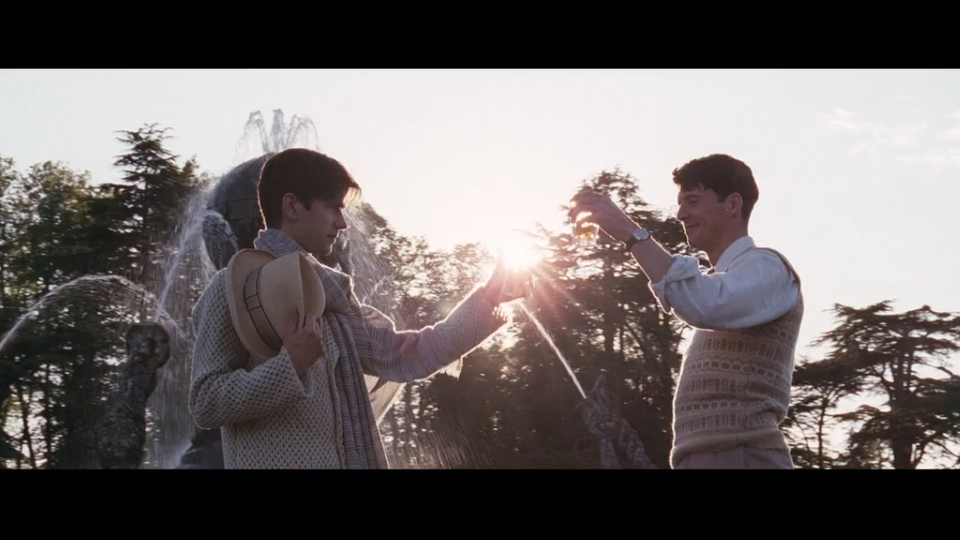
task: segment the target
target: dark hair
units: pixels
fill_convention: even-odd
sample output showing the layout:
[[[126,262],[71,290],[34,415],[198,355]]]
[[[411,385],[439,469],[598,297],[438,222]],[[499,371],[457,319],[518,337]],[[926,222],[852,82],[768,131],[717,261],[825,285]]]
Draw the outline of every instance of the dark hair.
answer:
[[[694,159],[673,171],[673,182],[683,191],[690,191],[699,188],[713,190],[723,202],[731,193],[739,193],[743,200],[742,213],[744,220],[748,221],[755,204],[759,197],[759,191],[751,169],[743,162],[725,154],[713,154],[708,156]]]
[[[282,151],[269,158],[261,168],[258,181],[258,201],[265,225],[269,227],[279,227],[282,219],[282,199],[287,193],[291,193],[309,210],[314,200],[333,201],[343,198],[345,203],[359,199],[360,187],[342,164],[333,158],[319,152],[303,148],[294,148]]]

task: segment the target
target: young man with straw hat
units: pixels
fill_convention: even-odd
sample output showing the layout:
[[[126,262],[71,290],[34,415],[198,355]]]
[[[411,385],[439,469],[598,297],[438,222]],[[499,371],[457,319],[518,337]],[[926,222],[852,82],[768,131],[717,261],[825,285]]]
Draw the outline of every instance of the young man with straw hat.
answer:
[[[189,400],[190,410],[199,428],[221,428],[225,468],[388,468],[365,378],[369,374],[389,381],[409,382],[428,377],[469,353],[508,322],[499,304],[515,299],[502,294],[507,272],[499,263],[489,282],[473,291],[441,322],[417,331],[398,331],[389,317],[357,300],[350,276],[319,263],[313,255],[328,256],[340,232],[347,228],[343,212],[348,201],[359,194],[359,187],[341,163],[319,152],[297,148],[277,153],[262,166],[258,187],[259,204],[266,226],[254,243],[255,249],[238,252],[227,267],[215,276],[195,307],[196,340]]]

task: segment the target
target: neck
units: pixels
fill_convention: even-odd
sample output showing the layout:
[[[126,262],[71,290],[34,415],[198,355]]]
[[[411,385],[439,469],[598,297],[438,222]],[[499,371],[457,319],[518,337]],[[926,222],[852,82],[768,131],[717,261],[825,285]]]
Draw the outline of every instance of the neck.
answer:
[[[299,245],[302,245],[298,238],[295,230],[288,224],[283,224],[278,227],[275,227],[275,229],[283,233],[293,240]]]
[[[297,246],[306,251],[310,253],[316,257],[316,256],[308,247],[299,237],[298,232],[289,224],[283,224],[275,229],[283,233],[297,244]]]
[[[750,234],[745,226],[731,229],[726,234],[722,235],[720,240],[716,246],[710,249],[706,250],[708,258],[713,266],[715,266],[724,252],[736,241]]]
[[[297,238],[294,231],[292,231],[287,227],[281,226],[270,228],[272,230],[283,233],[295,243],[297,247],[309,253],[316,259],[323,264],[332,268],[336,268],[339,266],[341,271],[349,273],[348,268],[345,261],[341,260],[337,255],[336,251],[323,255],[312,252],[301,242]]]

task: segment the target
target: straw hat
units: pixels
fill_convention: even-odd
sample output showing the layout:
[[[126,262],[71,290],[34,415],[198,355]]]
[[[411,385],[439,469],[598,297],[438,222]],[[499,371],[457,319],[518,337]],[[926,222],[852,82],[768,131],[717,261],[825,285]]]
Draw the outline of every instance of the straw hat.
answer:
[[[230,316],[241,341],[250,353],[261,362],[276,356],[282,347],[281,335],[288,323],[288,312],[291,307],[296,308],[299,316],[298,325],[302,328],[306,313],[312,313],[318,318],[322,315],[325,305],[325,292],[319,277],[307,259],[298,251],[279,258],[269,252],[253,249],[243,249],[236,253],[228,263],[225,275]]]

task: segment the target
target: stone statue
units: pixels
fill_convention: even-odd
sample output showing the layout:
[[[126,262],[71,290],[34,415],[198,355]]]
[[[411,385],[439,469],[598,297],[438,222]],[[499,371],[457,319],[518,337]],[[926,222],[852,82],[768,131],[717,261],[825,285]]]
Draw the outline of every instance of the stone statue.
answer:
[[[608,393],[605,381],[605,377],[601,374],[583,405],[583,417],[589,431],[600,439],[601,467],[607,469],[653,469],[657,468],[650,460],[638,435],[621,416],[615,412],[619,409],[616,398]]]
[[[167,363],[170,353],[169,335],[159,323],[142,323],[131,326],[126,339],[127,362],[122,368],[119,380],[119,393],[114,404],[95,429],[95,446],[100,465],[104,469],[139,469],[145,454],[146,434],[146,407],[148,399],[156,387],[158,370]]]

